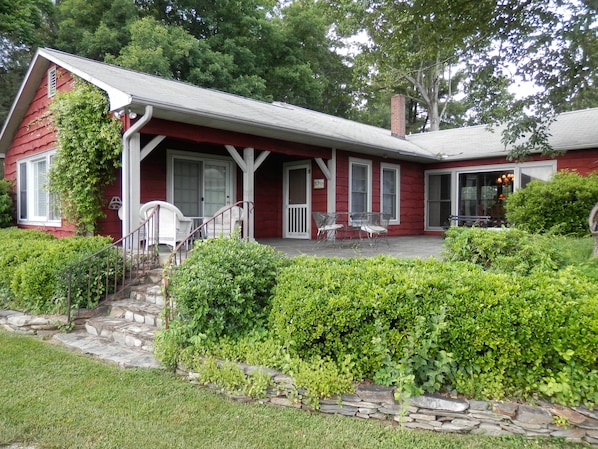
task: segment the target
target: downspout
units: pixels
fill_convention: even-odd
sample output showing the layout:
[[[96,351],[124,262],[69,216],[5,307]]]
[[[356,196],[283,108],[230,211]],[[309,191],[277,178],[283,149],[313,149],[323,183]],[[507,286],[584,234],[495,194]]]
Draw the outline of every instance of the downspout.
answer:
[[[153,113],[153,107],[150,105],[146,105],[145,109],[145,113],[139,120],[123,133],[122,142],[122,190],[123,212],[122,237],[129,235],[132,229],[131,228],[132,217],[131,212],[131,207],[130,164],[130,138],[151,120]]]

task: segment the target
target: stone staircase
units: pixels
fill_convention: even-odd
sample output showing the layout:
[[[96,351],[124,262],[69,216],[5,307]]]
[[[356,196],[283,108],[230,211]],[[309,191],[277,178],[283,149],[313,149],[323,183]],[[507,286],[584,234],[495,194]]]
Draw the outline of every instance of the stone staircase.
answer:
[[[162,269],[158,268],[147,272],[138,285],[132,286],[128,291],[126,297],[112,299],[98,309],[103,313],[86,319],[84,323],[78,324],[73,332],[55,334],[53,338],[69,348],[100,358],[126,368],[136,367],[149,368],[159,368],[160,365],[153,356],[154,333],[162,327],[161,313],[164,302],[162,291]]]

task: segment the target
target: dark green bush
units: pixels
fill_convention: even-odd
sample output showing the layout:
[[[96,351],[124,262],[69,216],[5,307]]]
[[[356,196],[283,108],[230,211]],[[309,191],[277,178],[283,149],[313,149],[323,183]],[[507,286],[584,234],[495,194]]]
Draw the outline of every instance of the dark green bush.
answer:
[[[12,188],[12,184],[4,179],[0,179],[0,228],[4,228],[10,226],[14,221],[14,212],[13,203],[11,195]]]
[[[427,391],[446,388],[478,398],[524,397],[543,396],[564,404],[598,402],[598,300],[598,285],[570,270],[534,273],[528,276],[487,272],[472,264],[431,261],[405,261],[383,257],[371,259],[335,260],[297,257],[279,276],[270,319],[273,332],[288,345],[294,356],[330,358],[340,364],[350,358],[355,364],[356,378],[386,379],[387,383],[402,386],[406,382]]]
[[[3,275],[0,280],[0,291],[5,301],[13,308],[33,313],[66,313],[66,267],[75,266],[81,270],[85,269],[79,262],[86,256],[94,253],[112,241],[106,237],[94,237],[84,238],[80,237],[57,239],[50,235],[39,231],[11,228],[0,230],[0,269]],[[87,289],[88,279],[79,279],[80,285],[74,284],[75,290]],[[95,275],[101,276],[103,284],[108,271],[104,268]],[[76,300],[74,306],[78,305]]]
[[[223,336],[238,337],[250,330],[263,326],[269,313],[272,293],[278,271],[283,266],[286,257],[269,246],[236,238],[216,238],[198,243],[185,261],[173,274],[169,283],[171,293],[177,305],[177,319],[188,325],[189,336],[202,334],[216,338]]]
[[[559,237],[534,234],[516,228],[496,230],[479,228],[452,227],[446,231],[445,248],[445,260],[450,261],[462,261],[471,262],[490,270],[511,273],[518,273],[524,275],[537,271],[556,270],[564,266],[567,259],[560,249]]]
[[[508,221],[515,226],[535,233],[548,231],[564,235],[574,235],[583,236],[589,234],[587,219],[592,208],[598,201],[598,173],[594,172],[586,177],[570,171],[560,171],[554,175],[553,179],[547,182],[537,180],[529,183],[526,187],[515,192],[509,197],[506,206],[506,213]]]

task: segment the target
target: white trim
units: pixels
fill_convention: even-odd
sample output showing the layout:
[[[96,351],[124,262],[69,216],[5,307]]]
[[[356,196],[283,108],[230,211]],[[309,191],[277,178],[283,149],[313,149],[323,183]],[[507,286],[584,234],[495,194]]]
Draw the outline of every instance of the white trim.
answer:
[[[400,165],[382,162],[380,165],[380,211],[384,213],[383,206],[383,193],[384,195],[383,187],[383,174],[384,170],[391,170],[395,172],[396,184],[396,202],[395,204],[397,216],[389,221],[389,224],[397,225],[400,224],[401,211],[400,207],[401,203],[400,197],[401,191],[400,184],[401,178],[401,174]]]
[[[372,161],[365,159],[350,157],[349,160],[349,170],[348,177],[349,181],[348,186],[348,212],[368,212],[372,211]],[[366,166],[367,170],[367,174],[366,211],[352,211],[352,196],[353,195],[352,184],[353,180],[352,169],[354,165],[359,165]]]
[[[55,96],[57,92],[57,68],[58,67],[54,66],[48,69],[47,74],[47,98],[51,98]]]
[[[46,174],[50,174],[51,160],[56,153],[56,149],[52,149],[16,160],[16,173],[17,177],[16,182],[17,208],[17,223],[34,226],[62,227],[62,218],[49,219],[51,206],[51,196],[46,186],[37,186],[46,193],[46,208],[47,206],[46,216],[38,216],[34,215],[34,209],[36,201],[35,195],[36,191],[35,187],[38,181],[34,176],[33,164],[43,160],[46,164]],[[21,167],[24,163],[26,167],[26,190],[27,218],[21,218],[21,210],[22,206],[21,197]]]
[[[424,231],[438,231],[443,229],[440,227],[428,227],[428,213],[429,175],[434,175],[451,174],[451,214],[457,215],[459,206],[458,201],[458,191],[459,175],[470,173],[480,173],[496,171],[513,171],[515,178],[513,186],[513,191],[517,191],[520,187],[521,177],[521,170],[526,168],[535,167],[551,167],[553,174],[557,172],[557,161],[553,159],[552,160],[534,161],[519,163],[496,164],[461,167],[446,168],[427,170],[424,171],[424,187],[425,191],[424,200]]]

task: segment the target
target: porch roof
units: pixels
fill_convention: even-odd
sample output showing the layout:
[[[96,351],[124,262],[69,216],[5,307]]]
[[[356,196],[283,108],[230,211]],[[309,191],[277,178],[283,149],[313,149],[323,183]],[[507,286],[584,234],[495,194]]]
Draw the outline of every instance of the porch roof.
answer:
[[[409,141],[423,148],[432,149],[446,161],[454,161],[507,156],[507,149],[501,141],[504,125],[491,129],[483,125],[410,135],[406,137]],[[550,130],[549,144],[557,151],[589,149],[598,147],[598,108],[591,108],[582,110],[561,113],[551,125]]]
[[[50,63],[54,63],[97,86],[108,93],[111,111],[129,110],[143,115],[146,104],[153,107],[153,117],[212,128],[328,148],[333,148],[386,157],[419,161],[434,161],[439,160],[433,153],[406,140],[392,136],[389,130],[363,124],[283,103],[268,103],[145,74],[51,49],[40,49],[36,54],[0,137],[0,152],[7,149],[11,138],[37,86],[45,74]]]

